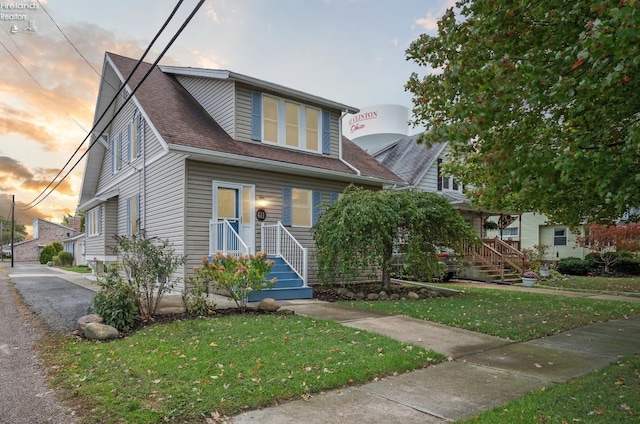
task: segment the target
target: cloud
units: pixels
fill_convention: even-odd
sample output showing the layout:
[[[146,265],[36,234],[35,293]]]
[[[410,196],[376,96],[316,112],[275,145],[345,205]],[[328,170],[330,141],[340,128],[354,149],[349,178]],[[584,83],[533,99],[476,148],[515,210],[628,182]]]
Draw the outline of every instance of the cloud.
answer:
[[[211,3],[207,3],[205,7],[205,12],[206,14],[213,22],[218,23],[219,21],[218,15],[215,9]]]
[[[47,187],[51,181],[58,173],[60,169],[44,168],[37,168],[33,171],[22,163],[8,156],[0,156],[0,169],[2,169],[2,174],[0,174],[0,190],[8,191],[17,189],[31,191],[39,193]],[[59,195],[66,196],[75,196],[75,190],[70,181],[66,178],[60,184],[56,191]]]

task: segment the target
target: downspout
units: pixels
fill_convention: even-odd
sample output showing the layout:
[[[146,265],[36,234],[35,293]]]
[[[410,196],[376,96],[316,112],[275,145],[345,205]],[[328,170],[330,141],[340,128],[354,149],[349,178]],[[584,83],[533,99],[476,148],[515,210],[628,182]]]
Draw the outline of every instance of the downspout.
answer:
[[[339,128],[339,160],[351,169],[358,175],[356,176],[361,176],[361,174],[360,170],[355,167],[344,159],[343,160],[342,153],[342,121],[343,117],[347,115],[349,111],[345,110],[341,113],[338,123]]]
[[[143,208],[142,219],[143,223],[140,226],[146,230],[146,214],[147,210],[146,185],[146,126],[146,120],[141,117],[140,122],[142,126],[141,130],[142,144],[143,166],[142,172],[143,198],[142,206]]]

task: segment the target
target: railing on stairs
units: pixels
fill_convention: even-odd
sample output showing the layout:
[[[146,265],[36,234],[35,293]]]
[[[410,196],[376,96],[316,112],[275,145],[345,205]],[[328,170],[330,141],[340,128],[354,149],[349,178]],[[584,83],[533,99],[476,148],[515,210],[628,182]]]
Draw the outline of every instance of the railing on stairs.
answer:
[[[225,254],[231,254],[235,256],[245,255],[249,255],[249,249],[232,225],[227,219],[219,221],[210,220],[209,243],[209,254],[213,255],[218,252]]]
[[[303,281],[303,286],[307,288],[307,278],[308,256],[307,248],[303,247],[279,221],[277,224],[262,224],[261,229],[261,250],[268,255],[281,257]]]
[[[464,254],[475,263],[479,263],[484,265],[502,281],[505,281],[505,270],[509,268],[521,274],[524,272],[525,264],[525,258],[524,254],[510,244],[503,241],[496,237],[495,239],[483,240],[481,247],[467,247]]]

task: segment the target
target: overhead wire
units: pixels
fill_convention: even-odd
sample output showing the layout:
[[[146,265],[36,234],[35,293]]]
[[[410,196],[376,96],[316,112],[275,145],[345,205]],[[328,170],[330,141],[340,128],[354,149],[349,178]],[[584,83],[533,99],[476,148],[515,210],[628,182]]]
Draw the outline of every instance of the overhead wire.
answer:
[[[180,0],[176,5],[162,26],[158,31],[136,64],[131,72],[116,92],[113,97],[100,116],[95,122],[93,126],[71,156],[51,181],[32,201],[25,205],[26,209],[30,209],[35,206],[30,206],[40,198],[55,183],[56,179],[60,176],[92,134],[109,110],[120,94],[126,87],[128,83],[143,61],[157,40],[173,18],[182,4],[184,0]],[[95,139],[78,161],[82,160],[89,150],[102,135],[104,129]],[[105,128],[112,122],[113,118],[105,126]],[[58,187],[62,180],[53,189]],[[68,172],[65,177],[69,174]]]
[[[206,0],[200,0],[194,9],[174,35],[157,58],[144,75],[123,103],[114,113],[109,121],[91,143],[88,148],[75,163],[71,168],[43,198],[34,203],[35,199],[27,205],[26,210],[33,208],[46,199],[50,194],[54,192],[57,188],[75,168],[91,149],[99,140],[108,126],[109,126],[122,110],[155,68],[178,37],[184,30],[188,24],[193,18],[204,2]],[[106,113],[111,102],[94,126],[91,131],[93,131]],[[129,76],[129,80],[141,62],[140,60]],[[51,182],[36,199],[42,195],[50,186],[53,182]],[[126,81],[122,86],[123,88],[126,84]],[[116,94],[112,103],[118,95]]]

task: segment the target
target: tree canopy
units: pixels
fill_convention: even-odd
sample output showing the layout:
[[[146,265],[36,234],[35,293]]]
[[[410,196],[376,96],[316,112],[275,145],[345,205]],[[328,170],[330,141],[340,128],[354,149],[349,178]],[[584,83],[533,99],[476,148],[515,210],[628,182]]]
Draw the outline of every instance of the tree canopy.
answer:
[[[0,216],[0,225],[1,229],[0,238],[0,244],[11,244],[11,220],[7,218]],[[14,242],[19,242],[25,239],[27,235],[27,231],[25,225],[16,222],[14,228]]]
[[[336,203],[325,210],[314,227],[314,236],[316,241],[319,278],[322,283],[331,283],[337,281],[350,281],[381,272],[383,286],[389,286],[394,249],[401,241],[405,248],[404,262],[424,275],[436,276],[439,271],[436,248],[445,247],[460,251],[465,244],[472,243],[477,239],[474,232],[444,197],[437,194],[410,190],[391,190],[373,191],[350,186]]]
[[[423,136],[424,142],[448,141],[451,147],[448,171],[472,187],[468,193],[476,205],[492,210],[539,211],[557,222],[574,225],[584,222],[604,222],[616,219],[631,207],[640,207],[640,58],[640,8],[638,0],[595,1],[581,0],[516,1],[462,0],[439,20],[437,36],[422,35],[407,49],[407,58],[434,71],[424,76],[412,75],[406,87],[413,95],[413,117],[415,125],[424,125],[427,129]]]

